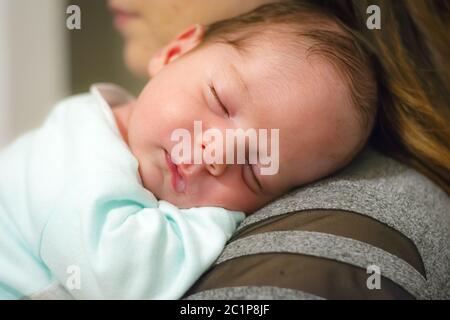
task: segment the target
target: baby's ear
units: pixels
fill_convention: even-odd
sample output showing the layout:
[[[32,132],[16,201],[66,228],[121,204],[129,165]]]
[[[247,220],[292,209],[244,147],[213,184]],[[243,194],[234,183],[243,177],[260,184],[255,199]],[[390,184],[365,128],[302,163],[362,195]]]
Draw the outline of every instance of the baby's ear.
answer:
[[[150,77],[154,76],[166,65],[177,58],[197,47],[203,40],[205,32],[205,27],[202,25],[196,24],[187,29],[179,35],[167,45],[160,50],[151,58],[148,66],[148,70]]]

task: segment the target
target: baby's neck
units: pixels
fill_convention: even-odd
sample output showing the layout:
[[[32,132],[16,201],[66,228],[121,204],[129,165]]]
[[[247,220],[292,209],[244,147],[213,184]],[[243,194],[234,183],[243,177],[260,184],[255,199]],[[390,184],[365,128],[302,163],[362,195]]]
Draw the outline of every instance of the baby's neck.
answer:
[[[112,109],[117,125],[122,137],[127,144],[128,146],[128,127],[129,119],[134,102],[130,102],[125,104],[114,106]]]

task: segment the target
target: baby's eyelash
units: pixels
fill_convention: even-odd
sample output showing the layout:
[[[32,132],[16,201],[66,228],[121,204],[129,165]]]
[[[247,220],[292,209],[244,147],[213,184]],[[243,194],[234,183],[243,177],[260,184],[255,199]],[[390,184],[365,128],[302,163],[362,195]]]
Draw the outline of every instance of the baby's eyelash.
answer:
[[[208,87],[210,87],[210,90],[216,100],[221,107],[224,112],[228,117],[229,115],[229,113],[227,109],[223,104],[219,98],[215,89],[213,85],[212,84]]]

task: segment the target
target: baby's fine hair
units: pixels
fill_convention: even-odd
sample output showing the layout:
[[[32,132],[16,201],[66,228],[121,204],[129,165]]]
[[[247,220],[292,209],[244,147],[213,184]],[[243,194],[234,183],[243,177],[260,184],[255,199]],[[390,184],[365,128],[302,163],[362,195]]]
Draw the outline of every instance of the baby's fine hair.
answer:
[[[276,32],[281,40],[285,34],[290,41],[294,35],[294,42],[301,43],[303,47],[307,43],[307,56],[317,55],[323,58],[339,72],[349,87],[352,101],[357,108],[359,112],[362,125],[368,135],[372,129],[375,118],[378,92],[373,63],[370,56],[355,36],[333,15],[309,2],[300,0],[295,1],[291,0],[264,5],[248,13],[230,19],[217,22],[208,26],[205,36],[205,44],[212,41],[230,44],[239,50],[243,50],[258,36],[267,32]],[[295,42],[295,37],[304,40]]]

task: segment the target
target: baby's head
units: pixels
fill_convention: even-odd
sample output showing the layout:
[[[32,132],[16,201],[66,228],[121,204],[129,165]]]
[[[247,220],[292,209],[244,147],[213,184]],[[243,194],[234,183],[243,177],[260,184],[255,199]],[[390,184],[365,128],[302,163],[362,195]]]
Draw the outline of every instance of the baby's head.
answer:
[[[182,208],[202,206],[217,206],[251,213],[291,189],[317,180],[334,172],[349,163],[365,144],[373,126],[376,103],[377,89],[369,59],[349,34],[331,17],[313,7],[287,2],[262,7],[242,16],[215,24],[206,29],[201,26],[193,26],[153,57],[149,65],[149,71],[153,77],[144,89],[131,109],[127,123],[127,139],[130,149],[139,161],[139,170],[144,186],[158,197]],[[194,129],[194,121],[201,121],[202,133],[213,128],[225,138],[227,129],[253,129],[258,133],[268,128],[268,153],[278,157],[277,174],[261,174],[261,164],[239,164],[213,163],[195,164],[195,152],[207,150],[208,144],[213,142]],[[184,163],[175,167],[173,157],[180,145],[180,136],[174,140],[176,130],[182,129],[192,137],[188,152],[183,151]],[[278,154],[270,148],[271,129],[279,129]],[[265,144],[259,140],[256,148],[265,148]],[[231,151],[223,145],[224,156]],[[257,154],[259,150],[250,150],[250,154]]]

